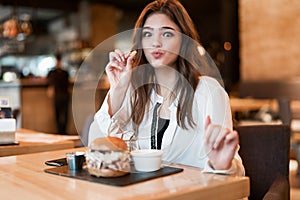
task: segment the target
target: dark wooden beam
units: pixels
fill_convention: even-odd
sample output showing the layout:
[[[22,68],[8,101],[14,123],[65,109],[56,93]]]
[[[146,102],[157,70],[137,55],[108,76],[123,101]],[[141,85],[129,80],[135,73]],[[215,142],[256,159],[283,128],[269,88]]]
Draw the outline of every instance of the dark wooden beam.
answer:
[[[74,12],[78,11],[78,6],[79,0],[52,0],[48,1],[40,0],[0,0],[0,4],[4,6],[13,6],[20,7],[18,6],[26,7],[41,8],[52,9],[68,11],[74,11]]]

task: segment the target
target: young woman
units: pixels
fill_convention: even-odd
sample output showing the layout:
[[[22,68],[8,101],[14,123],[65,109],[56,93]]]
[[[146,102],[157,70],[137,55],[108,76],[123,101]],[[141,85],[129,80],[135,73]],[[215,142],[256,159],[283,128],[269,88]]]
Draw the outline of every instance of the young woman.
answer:
[[[110,90],[101,108],[95,115],[89,134],[89,142],[98,137],[102,137],[108,134],[123,137],[129,136],[125,132],[132,131],[137,140],[137,148],[151,148],[163,150],[163,161],[172,162],[200,167],[206,172],[244,175],[244,169],[238,153],[238,133],[232,130],[232,120],[228,95],[218,81],[199,72],[209,64],[199,42],[197,33],[192,21],[183,6],[176,0],[157,0],[147,5],[138,18],[135,27],[132,52],[127,52],[117,49],[109,54],[109,62],[106,67],[106,71],[110,84]]]

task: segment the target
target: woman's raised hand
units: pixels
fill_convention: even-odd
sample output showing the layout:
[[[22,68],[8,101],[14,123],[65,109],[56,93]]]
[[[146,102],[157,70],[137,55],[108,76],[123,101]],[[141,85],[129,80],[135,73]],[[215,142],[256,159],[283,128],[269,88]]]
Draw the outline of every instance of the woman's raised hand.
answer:
[[[136,54],[137,53],[136,51],[125,53],[122,51],[118,49],[114,51],[109,53],[109,61],[105,69],[110,83],[110,87],[114,89],[119,88],[128,88],[130,82],[132,69],[132,60]]]
[[[119,110],[121,106],[128,88],[131,80],[132,70],[132,60],[137,52],[136,51],[125,53],[118,49],[114,51],[109,53],[109,62],[106,67],[106,71],[110,84],[110,92],[108,97],[109,109],[109,113],[111,116]]]
[[[211,122],[211,118],[208,116],[206,120],[204,138],[204,142],[206,149],[207,152],[209,152],[208,155],[210,163],[213,167],[214,168],[218,170],[225,170],[230,168],[231,167],[232,159],[233,159],[239,142],[238,133],[227,128],[225,128],[219,125],[212,124]]]

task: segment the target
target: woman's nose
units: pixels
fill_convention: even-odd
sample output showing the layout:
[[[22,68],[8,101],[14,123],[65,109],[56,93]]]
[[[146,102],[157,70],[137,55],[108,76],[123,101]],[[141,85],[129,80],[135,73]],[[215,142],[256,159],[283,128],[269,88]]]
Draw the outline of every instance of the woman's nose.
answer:
[[[160,37],[159,34],[155,34],[153,38],[152,45],[152,46],[158,48],[156,47],[161,47],[162,46],[162,42]]]

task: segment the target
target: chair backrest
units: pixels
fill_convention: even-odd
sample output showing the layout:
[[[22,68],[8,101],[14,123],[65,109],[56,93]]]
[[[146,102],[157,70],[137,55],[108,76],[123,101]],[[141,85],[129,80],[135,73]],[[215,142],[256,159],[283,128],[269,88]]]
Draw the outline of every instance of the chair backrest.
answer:
[[[251,97],[257,99],[277,99],[279,108],[278,113],[281,120],[284,124],[292,125],[290,124],[294,114],[290,106],[290,101],[295,100],[300,100],[300,96],[298,92],[294,91],[299,91],[300,87],[300,80],[287,80],[283,81],[248,81],[240,82],[238,88],[238,94],[240,98]]]
[[[282,177],[286,178],[288,184],[289,176],[289,163],[290,141],[290,129],[288,125],[273,125],[258,125],[240,126],[238,125],[234,128],[239,132],[240,148],[239,153],[243,161],[246,173],[246,176],[250,176],[250,194],[249,199],[259,199],[261,200],[277,177]]]
[[[300,100],[300,94],[295,91],[300,91],[300,80],[282,80],[280,81],[243,81],[239,83],[238,88],[238,94],[240,98],[251,97],[261,99],[283,99],[296,100]]]

